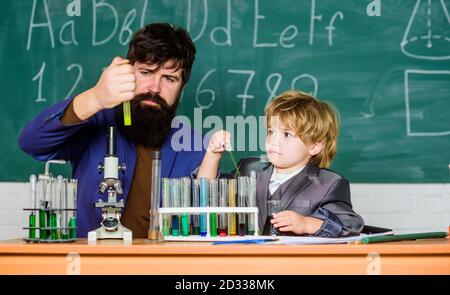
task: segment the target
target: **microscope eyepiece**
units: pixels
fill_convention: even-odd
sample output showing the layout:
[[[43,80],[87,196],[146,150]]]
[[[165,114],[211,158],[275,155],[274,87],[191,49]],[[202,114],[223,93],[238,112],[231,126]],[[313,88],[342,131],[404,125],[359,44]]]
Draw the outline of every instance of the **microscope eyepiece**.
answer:
[[[107,156],[115,156],[116,154],[116,128],[112,126],[110,126],[108,127],[107,140]]]

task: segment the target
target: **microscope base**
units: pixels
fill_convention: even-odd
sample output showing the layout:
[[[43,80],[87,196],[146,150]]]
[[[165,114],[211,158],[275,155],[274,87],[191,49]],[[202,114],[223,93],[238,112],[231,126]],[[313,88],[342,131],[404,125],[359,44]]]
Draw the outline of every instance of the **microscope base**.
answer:
[[[132,233],[131,231],[120,224],[117,230],[115,231],[107,231],[102,227],[88,233],[88,242],[94,242],[98,240],[107,239],[123,239],[125,243],[126,242],[132,242]]]

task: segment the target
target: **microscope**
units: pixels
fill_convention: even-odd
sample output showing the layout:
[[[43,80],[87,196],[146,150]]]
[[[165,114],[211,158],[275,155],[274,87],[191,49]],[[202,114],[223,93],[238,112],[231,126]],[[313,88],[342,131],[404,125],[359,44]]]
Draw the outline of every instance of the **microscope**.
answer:
[[[104,177],[99,186],[99,194],[103,195],[106,190],[108,196],[107,203],[100,198],[95,204],[95,208],[101,208],[102,212],[102,218],[101,227],[88,233],[88,242],[94,242],[98,239],[122,239],[126,242],[132,242],[132,232],[120,223],[121,212],[124,207],[124,200],[117,201],[117,195],[122,195],[123,191],[120,180],[118,178],[118,172],[120,171],[124,174],[126,167],[123,162],[119,167],[119,160],[116,154],[116,131],[115,127],[111,126],[108,128],[107,141],[107,152],[104,159],[104,166],[99,162],[98,169],[99,173],[104,173]]]

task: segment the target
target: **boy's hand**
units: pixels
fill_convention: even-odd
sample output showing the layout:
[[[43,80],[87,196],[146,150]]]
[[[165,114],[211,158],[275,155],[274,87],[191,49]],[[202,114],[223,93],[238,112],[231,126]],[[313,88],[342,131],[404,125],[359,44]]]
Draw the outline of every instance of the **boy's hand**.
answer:
[[[297,234],[313,234],[318,231],[323,223],[323,220],[317,219],[318,218],[304,216],[299,214],[294,211],[289,210],[285,210],[277,213],[274,213],[273,216],[274,217],[271,221],[275,228],[282,232],[287,232],[291,231]]]
[[[207,151],[213,153],[223,153],[224,151],[231,150],[230,140],[231,136],[230,133],[224,130],[220,130],[222,131],[217,131],[211,138],[208,146]]]
[[[221,156],[223,152],[227,150],[231,150],[230,144],[230,140],[231,136],[229,132],[222,130],[213,134],[209,142],[207,150],[200,167],[197,175],[197,179],[202,178],[213,178],[217,177],[218,168]]]

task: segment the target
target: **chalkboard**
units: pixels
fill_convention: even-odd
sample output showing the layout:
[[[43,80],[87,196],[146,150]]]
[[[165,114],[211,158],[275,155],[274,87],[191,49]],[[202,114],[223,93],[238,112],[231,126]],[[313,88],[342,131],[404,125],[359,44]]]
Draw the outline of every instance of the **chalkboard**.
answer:
[[[141,0],[131,1],[109,0],[75,1],[49,0],[0,0],[0,20],[2,31],[0,42],[1,60],[1,160],[0,181],[25,181],[30,173],[43,171],[43,166],[21,151],[17,143],[18,135],[23,126],[43,109],[58,101],[94,85],[103,68],[107,66],[115,55],[125,56],[131,33],[146,23],[168,21],[188,29],[197,46],[198,52],[191,79],[183,94],[178,114],[193,119],[195,107],[202,108],[202,118],[215,115],[225,121],[226,116],[239,116],[251,120],[262,116],[266,103],[276,95],[290,88],[301,89],[333,103],[339,112],[342,123],[337,157],[331,167],[354,182],[375,183],[420,183],[449,182],[450,144],[450,21],[448,0],[387,0],[383,1],[281,0],[276,1],[254,0]],[[237,158],[247,155],[259,155],[264,153],[259,146],[255,151],[236,151]],[[229,158],[224,156],[221,166],[226,170],[232,167]],[[254,132],[238,135],[236,130],[237,137],[249,138]],[[201,122],[193,127],[202,127]]]

